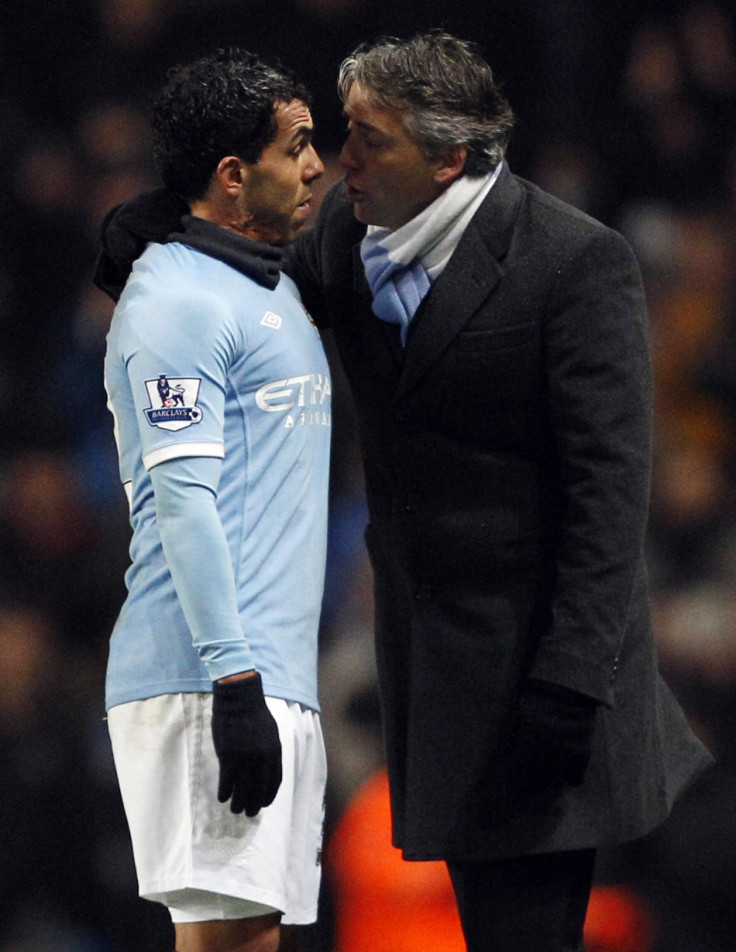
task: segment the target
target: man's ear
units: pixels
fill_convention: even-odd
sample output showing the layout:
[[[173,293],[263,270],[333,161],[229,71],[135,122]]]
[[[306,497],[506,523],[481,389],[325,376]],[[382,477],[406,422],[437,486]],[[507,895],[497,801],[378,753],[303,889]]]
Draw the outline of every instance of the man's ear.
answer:
[[[460,145],[452,148],[449,152],[444,155],[434,176],[436,182],[442,186],[447,187],[463,174],[467,157],[467,146]]]
[[[242,160],[235,156],[226,156],[220,160],[216,169],[215,178],[221,190],[231,198],[235,198],[244,186],[247,175],[247,169]]]

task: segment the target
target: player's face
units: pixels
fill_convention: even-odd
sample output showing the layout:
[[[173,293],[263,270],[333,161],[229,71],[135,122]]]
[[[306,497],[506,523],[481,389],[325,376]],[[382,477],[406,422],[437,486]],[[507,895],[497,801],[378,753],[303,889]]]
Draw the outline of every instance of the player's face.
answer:
[[[279,245],[292,241],[304,227],[311,211],[311,184],[324,173],[324,167],[312,143],[313,123],[309,108],[298,99],[279,104],[276,110],[277,133],[275,139],[262,152],[257,163],[244,165],[245,186],[241,195],[241,211],[245,224],[243,233],[254,240]]]
[[[344,109],[348,122],[348,135],[340,155],[340,162],[345,170],[345,180],[356,218],[362,222],[395,230],[413,218],[438,197],[446,186],[439,183],[436,176],[443,163],[427,161],[403,124],[401,111],[378,106],[356,81],[350,89]]]

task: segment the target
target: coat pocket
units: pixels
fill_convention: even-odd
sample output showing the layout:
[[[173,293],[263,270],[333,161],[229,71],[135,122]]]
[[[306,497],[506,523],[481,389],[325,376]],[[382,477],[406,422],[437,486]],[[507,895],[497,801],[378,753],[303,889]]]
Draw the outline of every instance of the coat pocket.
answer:
[[[476,355],[480,356],[486,353],[510,350],[525,346],[532,340],[536,326],[535,322],[527,322],[510,327],[476,330],[467,330],[459,334],[457,341],[458,352],[464,356],[469,355]]]

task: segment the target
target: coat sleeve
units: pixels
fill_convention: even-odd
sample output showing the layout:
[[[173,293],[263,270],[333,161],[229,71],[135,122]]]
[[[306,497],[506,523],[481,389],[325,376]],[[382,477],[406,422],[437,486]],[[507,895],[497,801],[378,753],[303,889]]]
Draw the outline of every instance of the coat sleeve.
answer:
[[[306,231],[294,242],[286,247],[285,271],[297,284],[302,302],[317,325],[323,327],[327,322],[327,307],[323,289],[324,281],[320,248],[322,244],[323,222],[329,197],[324,199],[318,222]]]
[[[544,332],[544,354],[549,418],[558,459],[560,495],[556,547],[555,583],[550,626],[540,643],[530,675],[579,691],[611,705],[617,667],[624,637],[643,637],[640,624],[630,625],[632,615],[640,609],[644,582],[643,548],[649,504],[652,388],[646,309],[641,276],[632,252],[619,234],[597,227],[579,252],[571,256],[559,270],[549,304]]]
[[[353,270],[356,248],[365,233],[365,226],[356,221],[343,182],[333,186],[323,200],[317,222],[286,249],[285,269],[298,286],[303,303],[319,328],[333,327],[344,320],[353,307],[356,276]]]

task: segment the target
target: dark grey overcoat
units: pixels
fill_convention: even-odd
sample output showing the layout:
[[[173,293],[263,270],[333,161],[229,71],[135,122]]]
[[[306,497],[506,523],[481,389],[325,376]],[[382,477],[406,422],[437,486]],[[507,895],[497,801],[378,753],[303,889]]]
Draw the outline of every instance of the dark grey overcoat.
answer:
[[[665,818],[680,790],[710,762],[656,670],[642,551],[649,502],[651,387],[646,314],[640,275],[631,251],[621,236],[516,177],[506,167],[413,321],[405,350],[396,328],[375,318],[357,247],[363,232],[340,185],[326,198],[317,225],[292,248],[291,270],[317,323],[332,326],[356,405],[370,515],[366,538],[375,576],[377,655],[396,844],[408,859],[486,858],[591,846],[643,836]],[[551,801],[521,802],[507,794],[507,751],[517,692],[529,673],[599,699],[593,756],[584,783]]]

